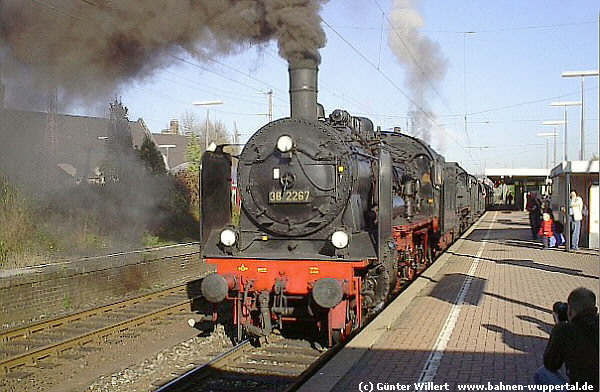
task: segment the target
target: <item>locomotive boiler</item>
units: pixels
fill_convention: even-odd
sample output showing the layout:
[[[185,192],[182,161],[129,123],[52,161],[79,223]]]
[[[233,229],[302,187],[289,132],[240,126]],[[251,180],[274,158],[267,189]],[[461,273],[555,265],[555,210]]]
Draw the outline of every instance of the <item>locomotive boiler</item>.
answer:
[[[251,136],[237,159],[238,190],[241,194],[241,209],[239,223],[232,223],[229,193],[231,180],[231,157],[220,148],[204,154],[202,165],[202,256],[206,262],[215,266],[217,272],[206,277],[202,283],[202,293],[207,300],[216,304],[226,303],[231,306],[216,308],[213,320],[230,319],[237,338],[268,336],[274,327],[283,330],[288,323],[308,323],[316,328],[328,344],[341,340],[383,306],[390,295],[404,283],[413,279],[474,219],[479,210],[478,188],[457,164],[449,164],[423,141],[405,134],[375,129],[371,120],[338,109],[325,116],[323,108],[317,104],[317,66],[311,59],[289,64],[291,116],[268,123]]]

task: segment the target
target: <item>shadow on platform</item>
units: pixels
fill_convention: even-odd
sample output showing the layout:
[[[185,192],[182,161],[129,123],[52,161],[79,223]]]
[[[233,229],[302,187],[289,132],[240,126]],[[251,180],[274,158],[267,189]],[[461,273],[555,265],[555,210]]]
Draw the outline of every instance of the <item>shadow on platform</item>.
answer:
[[[591,275],[583,273],[583,271],[579,269],[568,268],[555,266],[541,263],[528,259],[496,259],[488,257],[481,257],[480,255],[479,260],[483,260],[497,264],[510,265],[523,268],[528,268],[545,271],[553,273],[557,273],[594,279],[598,279],[598,275]],[[474,258],[474,255],[462,254],[455,252],[448,252],[448,253],[458,257]]]
[[[451,303],[455,303],[457,294],[465,281],[470,276],[460,273],[446,274],[437,283],[429,293],[428,296],[432,297]],[[475,277],[471,277],[471,281],[469,290],[462,303],[473,305],[478,305],[482,298],[486,284],[486,279]]]

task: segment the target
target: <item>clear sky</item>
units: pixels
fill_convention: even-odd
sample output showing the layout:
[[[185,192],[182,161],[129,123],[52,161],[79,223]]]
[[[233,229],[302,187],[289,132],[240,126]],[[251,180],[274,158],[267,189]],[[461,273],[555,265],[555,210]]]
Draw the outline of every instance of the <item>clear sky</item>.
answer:
[[[457,161],[470,172],[481,173],[484,168],[542,168],[546,166],[546,139],[535,134],[554,131],[553,127],[541,125],[546,120],[563,120],[563,107],[550,107],[551,101],[574,101],[582,99],[580,78],[562,78],[561,72],[598,69],[599,3],[595,0],[446,0],[413,2],[422,19],[422,25],[418,27],[419,37],[429,41],[442,66],[432,69],[424,64],[430,58],[412,54],[418,61],[403,59],[426,73],[424,102],[406,82],[407,66],[400,63],[390,48],[389,41],[397,32],[389,23],[392,19],[393,0],[329,0],[321,11],[327,44],[321,51],[322,62],[319,68],[319,99],[328,113],[336,108],[347,109],[351,114],[369,117],[384,129],[399,126],[411,133],[409,114],[415,102],[432,114],[427,117],[435,120],[430,132],[430,144],[449,161]],[[155,134],[167,128],[170,120],[190,112],[204,120],[207,109],[190,105],[194,101],[222,100],[224,104],[210,108],[210,120],[219,119],[231,132],[236,126],[244,141],[256,130],[267,122],[268,102],[267,91],[274,91],[274,118],[289,116],[287,63],[278,56],[276,43],[257,47],[248,46],[229,56],[222,56],[206,62],[187,57],[145,79],[123,87],[119,93],[133,120],[142,117]],[[598,153],[598,77],[587,77],[585,81],[585,112],[586,158]],[[569,159],[577,158],[580,142],[580,107],[568,107]],[[563,157],[564,128],[559,125],[557,143],[558,161]],[[553,141],[549,140],[549,161],[553,162]]]

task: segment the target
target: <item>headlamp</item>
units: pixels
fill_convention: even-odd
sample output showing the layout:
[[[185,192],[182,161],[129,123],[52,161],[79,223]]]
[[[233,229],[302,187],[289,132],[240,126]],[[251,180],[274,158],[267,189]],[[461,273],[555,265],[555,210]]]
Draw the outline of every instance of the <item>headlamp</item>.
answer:
[[[349,242],[349,238],[348,234],[343,231],[337,231],[332,234],[331,238],[331,242],[336,249],[341,249],[345,248],[348,244]]]
[[[220,236],[220,240],[223,245],[227,246],[231,246],[235,244],[237,240],[237,236],[235,231],[231,229],[225,229],[221,231]]]
[[[281,152],[285,153],[286,152],[290,152],[293,147],[293,141],[291,137],[286,135],[282,135],[277,141],[277,149]]]

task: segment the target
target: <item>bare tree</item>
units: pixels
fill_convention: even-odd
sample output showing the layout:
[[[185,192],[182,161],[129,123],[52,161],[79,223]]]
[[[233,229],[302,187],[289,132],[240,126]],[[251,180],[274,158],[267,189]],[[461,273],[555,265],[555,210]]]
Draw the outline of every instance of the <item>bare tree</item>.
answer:
[[[181,121],[183,131],[185,135],[195,135],[200,136],[202,132],[203,122],[197,115],[190,111],[186,111],[183,115]]]
[[[227,144],[231,143],[231,136],[225,125],[219,120],[216,120],[214,124],[208,121],[209,131],[208,135],[209,143],[214,142],[218,145],[223,144]]]
[[[182,117],[181,123],[183,128],[184,134],[197,136],[202,151],[204,151],[208,145],[212,142],[218,145],[231,143],[231,136],[225,125],[219,120],[213,122],[206,118],[202,119],[193,113],[188,111]],[[208,134],[207,131],[207,126],[208,128]]]

